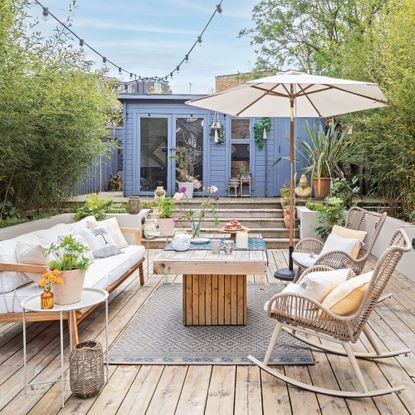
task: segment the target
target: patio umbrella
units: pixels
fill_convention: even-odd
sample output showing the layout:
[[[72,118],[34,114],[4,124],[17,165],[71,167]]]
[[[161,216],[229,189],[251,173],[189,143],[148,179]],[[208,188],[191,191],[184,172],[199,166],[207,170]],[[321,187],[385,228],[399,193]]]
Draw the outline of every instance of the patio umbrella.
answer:
[[[382,107],[386,105],[386,98],[378,86],[372,83],[348,80],[315,75],[295,71],[280,72],[279,74],[250,81],[236,87],[211,95],[185,102],[186,104],[241,117],[290,117],[290,215],[293,219],[294,189],[294,117],[326,117],[364,110]],[[278,279],[292,280],[294,276],[292,254],[294,247],[294,224],[292,219],[289,229],[289,268],[279,270],[274,274]]]

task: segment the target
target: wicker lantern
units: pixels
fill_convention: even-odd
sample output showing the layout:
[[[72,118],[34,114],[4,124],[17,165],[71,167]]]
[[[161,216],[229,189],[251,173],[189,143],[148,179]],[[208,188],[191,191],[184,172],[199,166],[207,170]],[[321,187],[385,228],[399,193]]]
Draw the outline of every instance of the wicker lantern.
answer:
[[[101,344],[95,341],[88,341],[77,344],[70,354],[70,388],[74,394],[82,398],[88,398],[97,394],[101,389],[104,384],[104,370],[103,353]]]

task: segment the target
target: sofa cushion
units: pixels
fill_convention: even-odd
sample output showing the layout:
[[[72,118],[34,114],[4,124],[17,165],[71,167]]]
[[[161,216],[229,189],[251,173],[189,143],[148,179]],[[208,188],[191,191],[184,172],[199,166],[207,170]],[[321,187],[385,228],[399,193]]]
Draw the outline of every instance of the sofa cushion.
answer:
[[[38,239],[34,233],[30,233],[11,239],[3,241],[0,241],[0,262],[11,263],[19,263],[16,255],[16,245],[18,240],[21,241],[32,242],[37,243]],[[5,292],[9,292],[14,290],[30,282],[30,279],[26,277],[26,276],[19,272],[0,272],[0,293]]]
[[[121,231],[119,224],[116,218],[114,217],[98,222],[97,226],[101,226],[101,224],[105,225],[108,231],[116,245],[121,249],[128,247],[128,243],[125,238],[122,232]]]
[[[121,251],[120,255],[106,258],[98,259],[90,266],[85,276],[84,286],[87,287],[106,289],[124,274],[131,267],[144,258],[145,250],[143,246],[131,245]],[[0,295],[0,313],[13,312],[21,312],[22,310],[20,303],[23,299],[42,290],[36,284],[32,282],[13,291]]]
[[[91,229],[96,227],[98,222],[94,216],[88,216],[77,222],[72,223],[67,225],[69,228],[71,232],[75,232],[80,233],[80,231],[90,228],[92,228]]]
[[[347,238],[331,233],[328,237],[319,255],[320,256],[332,251],[341,251],[351,255],[356,246],[361,244],[360,240],[351,238]]]
[[[16,256],[19,263],[27,264],[42,265],[48,265],[49,260],[47,251],[46,247],[39,243],[31,243],[23,241],[18,240],[16,244]],[[42,279],[39,273],[29,273],[25,272],[24,275],[31,280],[37,283]]]
[[[366,231],[349,229],[338,225],[334,225],[332,231],[332,233],[338,236],[346,238],[355,239],[356,239],[362,243],[356,243],[351,253],[351,257],[354,259],[357,259],[362,245],[364,240],[365,240],[367,233]]]
[[[58,241],[58,237],[69,235],[71,232],[70,226],[62,223],[51,227],[47,229],[34,232],[34,233],[39,239],[41,245],[47,248],[53,243],[55,243]]]
[[[80,231],[81,236],[87,243],[89,247],[92,251],[95,258],[102,258],[111,257],[115,255],[119,255],[121,252],[120,250],[112,238],[107,228],[104,224],[103,224],[92,229],[85,229]]]

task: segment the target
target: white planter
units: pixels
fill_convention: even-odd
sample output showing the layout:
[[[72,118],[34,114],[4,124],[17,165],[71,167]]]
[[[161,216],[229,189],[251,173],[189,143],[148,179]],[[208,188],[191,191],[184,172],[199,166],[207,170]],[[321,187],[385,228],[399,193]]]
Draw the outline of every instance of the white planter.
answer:
[[[194,188],[193,183],[187,182],[178,182],[178,187],[179,189],[184,188],[186,189],[185,194],[184,192],[185,196],[189,199],[192,199],[193,197]]]
[[[297,216],[299,220],[299,227],[300,239],[311,237],[315,238],[320,239],[315,233],[314,228],[317,218],[317,212],[311,210],[304,206],[296,207],[297,212]]]
[[[173,218],[158,218],[157,222],[159,233],[160,231],[161,236],[173,236],[174,234],[174,229],[175,223]]]

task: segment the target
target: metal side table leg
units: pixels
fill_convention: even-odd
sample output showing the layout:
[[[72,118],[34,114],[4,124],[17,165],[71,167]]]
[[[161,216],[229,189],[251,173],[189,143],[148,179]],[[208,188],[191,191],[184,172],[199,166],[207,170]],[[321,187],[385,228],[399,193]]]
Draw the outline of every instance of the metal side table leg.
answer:
[[[108,383],[109,377],[109,358],[108,339],[108,296],[105,301],[105,338],[106,346],[105,351],[106,349],[106,383]]]
[[[64,354],[63,333],[63,313],[64,312],[60,311],[60,354],[61,374],[61,406],[63,409],[64,405],[65,384],[64,373]]]

